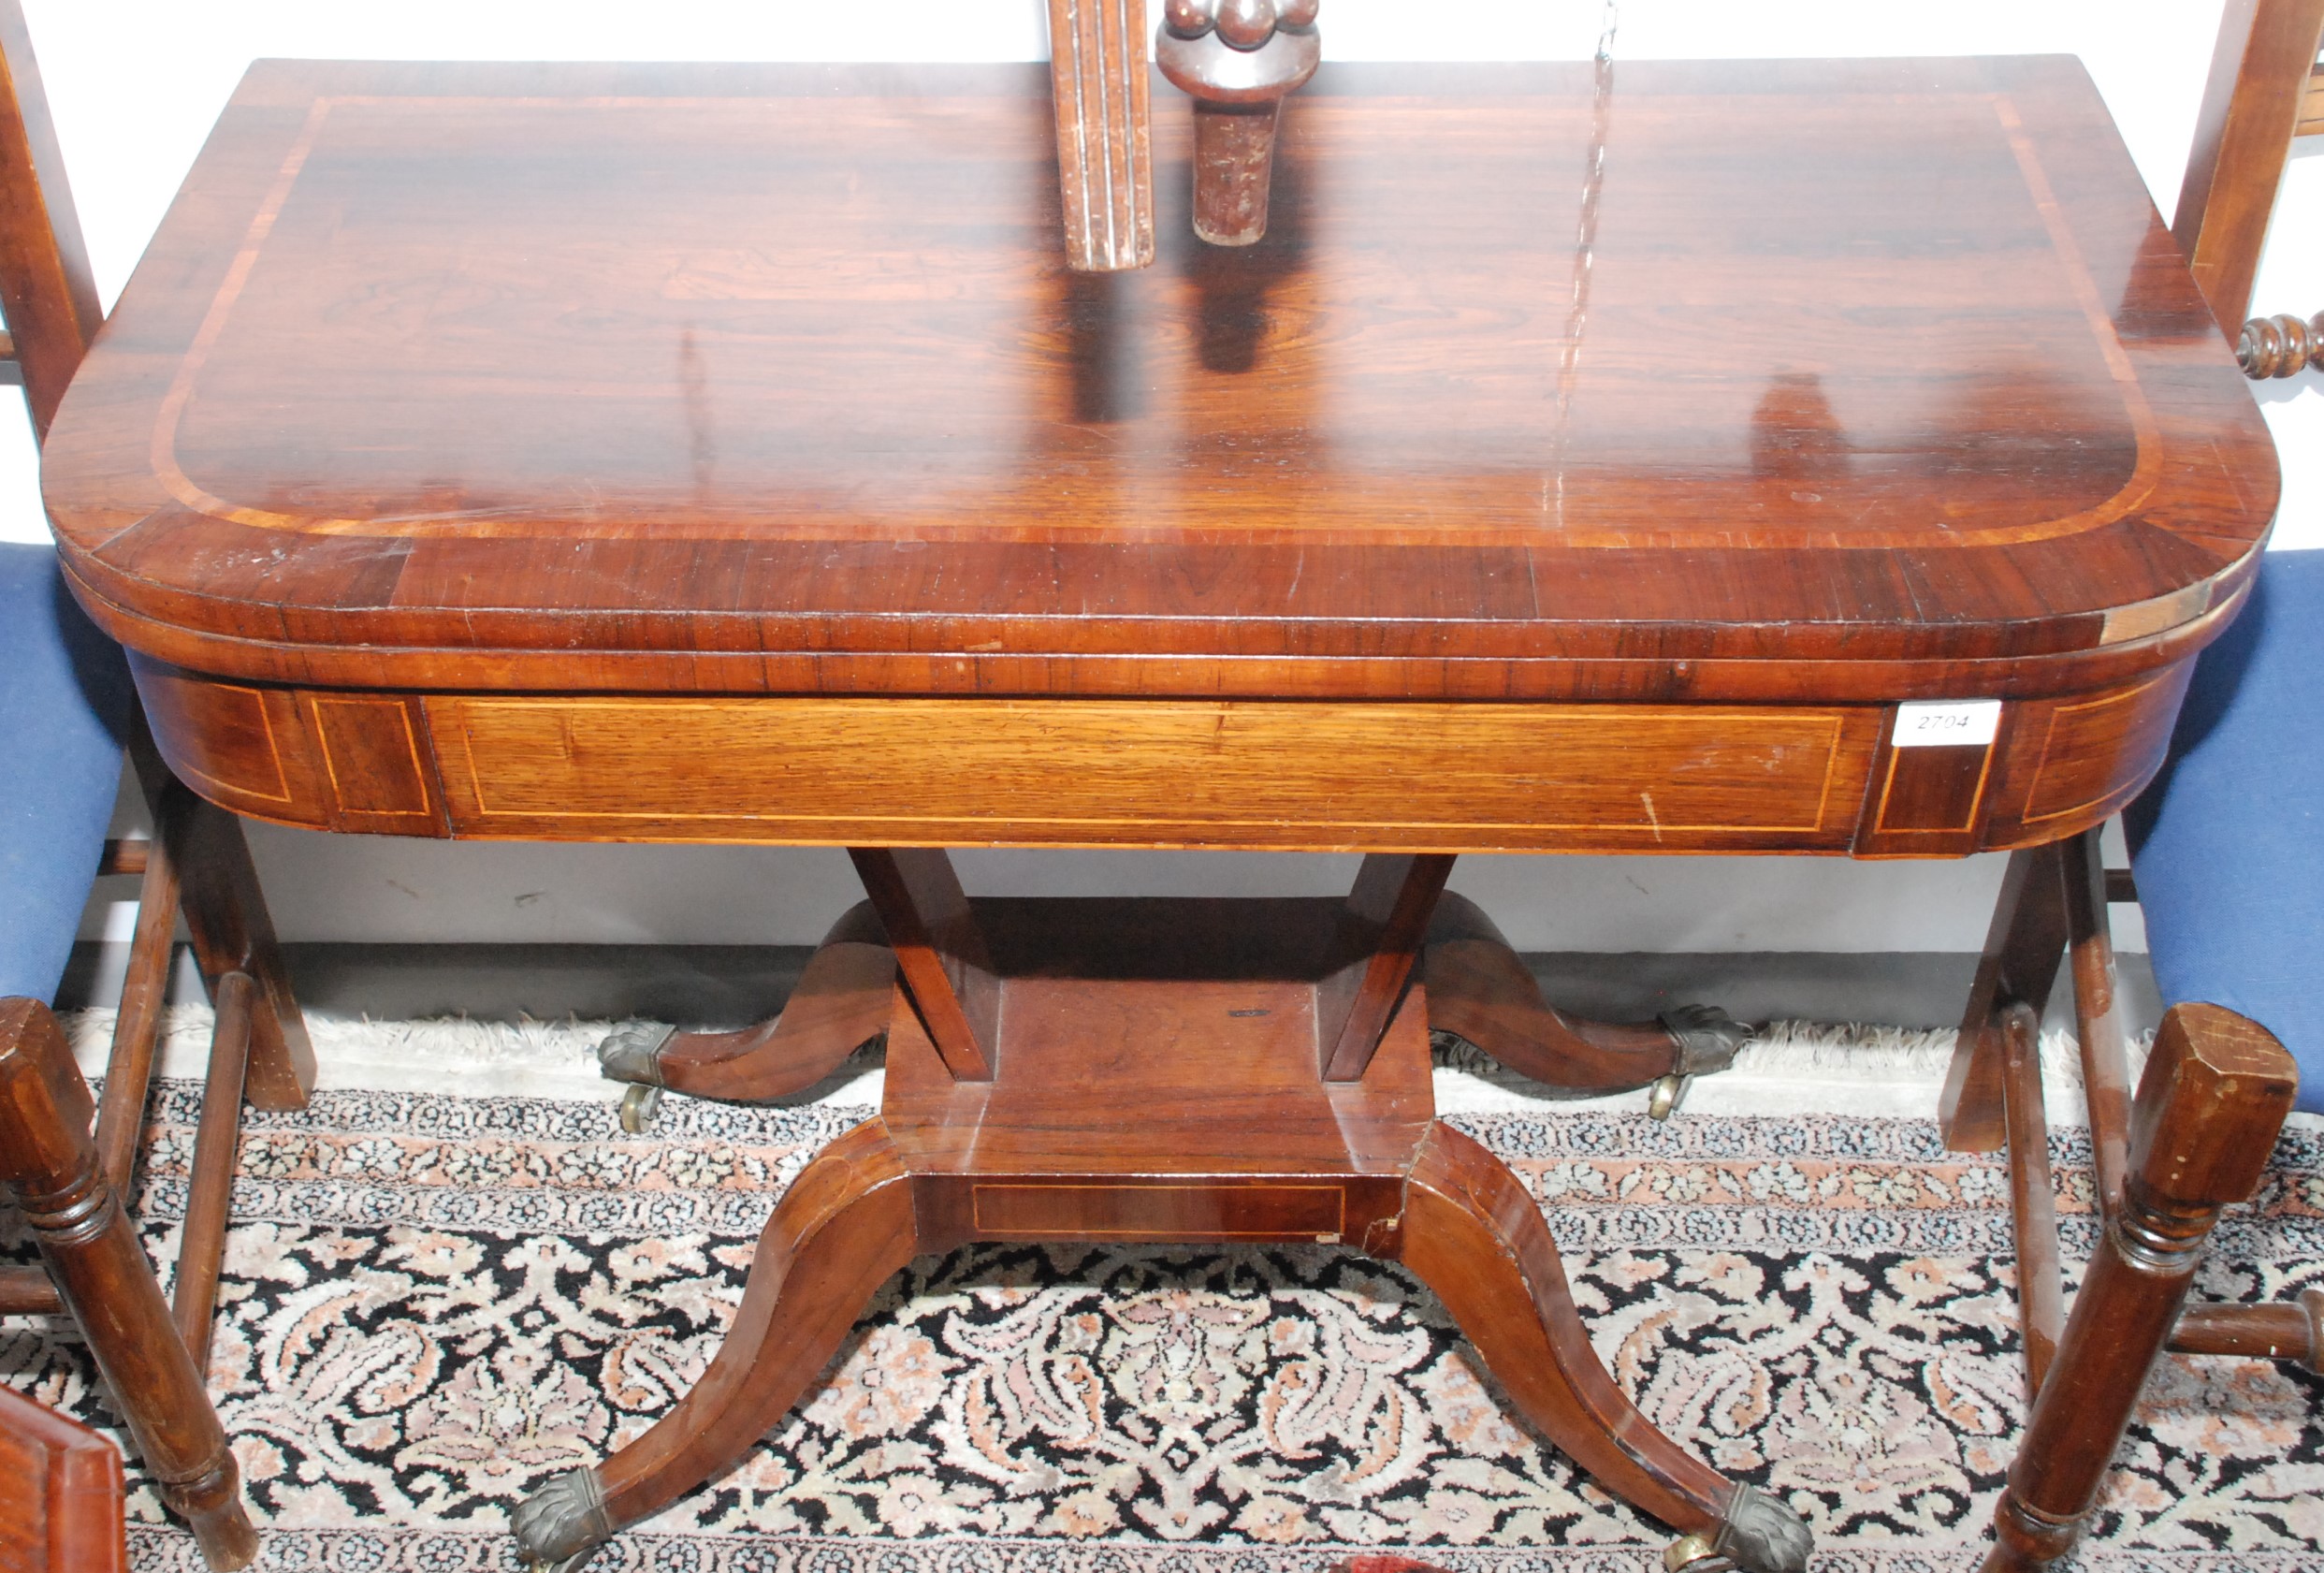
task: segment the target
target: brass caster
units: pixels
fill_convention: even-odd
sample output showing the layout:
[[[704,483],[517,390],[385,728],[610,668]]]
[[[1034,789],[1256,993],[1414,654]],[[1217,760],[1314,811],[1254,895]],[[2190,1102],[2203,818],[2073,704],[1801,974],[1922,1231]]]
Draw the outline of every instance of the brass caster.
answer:
[[[619,1105],[619,1122],[624,1131],[632,1135],[644,1132],[651,1123],[661,1101],[663,1089],[660,1086],[632,1085],[626,1090]]]
[[[1659,1121],[1666,1121],[1678,1113],[1692,1083],[1692,1076],[1673,1072],[1659,1079],[1650,1086],[1648,1107],[1649,1116]],[[1690,1536],[1689,1540],[1700,1537]]]
[[[578,1573],[615,1534],[593,1469],[576,1469],[550,1478],[519,1504],[511,1517],[518,1559],[529,1573]]]
[[[1714,1530],[1691,1534],[1666,1547],[1662,1562],[1667,1573],[1806,1573],[1813,1539],[1805,1522],[1790,1506],[1750,1486],[1739,1486],[1730,1503],[1726,1521]]]
[[[1663,1566],[1666,1573],[1680,1573],[1692,1568],[1697,1573],[1711,1573],[1712,1569],[1732,1568],[1732,1563],[1716,1550],[1715,1536],[1706,1533],[1697,1533],[1684,1537],[1666,1547],[1663,1554]]]

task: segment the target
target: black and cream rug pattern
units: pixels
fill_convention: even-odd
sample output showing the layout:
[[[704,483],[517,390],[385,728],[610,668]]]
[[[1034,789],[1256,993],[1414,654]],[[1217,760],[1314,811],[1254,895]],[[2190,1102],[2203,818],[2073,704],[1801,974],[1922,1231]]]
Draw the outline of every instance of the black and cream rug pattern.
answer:
[[[1435,1300],[1398,1269],[1329,1248],[979,1247],[916,1262],[884,1289],[817,1390],[735,1469],[617,1540],[590,1567],[695,1573],[1316,1573],[1350,1550],[1410,1550],[1455,1570],[1648,1573],[1669,1534],[1605,1493],[1516,1421]],[[669,1100],[652,1130],[627,1137],[604,1102],[332,1091],[301,1114],[251,1117],[210,1376],[275,1569],[422,1573],[516,1567],[506,1514],[532,1485],[640,1435],[703,1370],[740,1294],[759,1227],[806,1158],[868,1108],[740,1109]],[[1518,1167],[1547,1213],[1598,1350],[1650,1419],[1726,1471],[1792,1501],[1817,1531],[1817,1569],[1891,1573],[1974,1567],[2023,1417],[2004,1172],[1996,1161],[1943,1152],[1927,1121],[1851,1116],[1648,1118],[1597,1110],[1472,1114],[1458,1122]],[[2266,1362],[2166,1359],[2126,1445],[2084,1566],[2214,1572],[2324,1568],[2324,1380]],[[2224,1225],[2201,1288],[2213,1297],[2271,1299],[2324,1280],[2324,1138],[2291,1132],[2260,1203]],[[81,1347],[62,1321],[0,1328],[0,1380],[120,1435]],[[144,1202],[157,1256],[173,1255],[199,1089],[161,1084]],[[138,1486],[130,1507],[136,1566],[193,1573],[194,1545]],[[2070,1252],[2089,1244],[2087,1153],[2072,1130],[2054,1142]],[[0,1252],[30,1255],[12,1222]]]

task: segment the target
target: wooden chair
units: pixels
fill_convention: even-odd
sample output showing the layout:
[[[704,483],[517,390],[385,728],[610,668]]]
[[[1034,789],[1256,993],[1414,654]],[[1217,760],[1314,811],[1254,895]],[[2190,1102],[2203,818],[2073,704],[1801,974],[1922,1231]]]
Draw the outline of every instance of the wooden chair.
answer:
[[[2203,1245],[2221,1207],[2253,1194],[2288,1107],[2324,1113],[2324,981],[2314,957],[2324,925],[2324,755],[2314,698],[2324,665],[2324,550],[2270,555],[2239,620],[2201,658],[2161,773],[2126,816],[2136,872],[2104,868],[2097,832],[2015,854],[2008,870],[1942,1101],[1940,1117],[1950,1147],[2009,1152],[2030,1420],[1997,1513],[1988,1573],[2040,1566],[2070,1551],[2090,1511],[2151,1366],[2160,1351],[2288,1359],[2324,1373],[2324,1291],[2309,1289],[2291,1305],[2184,1305]],[[2243,320],[2293,136],[2324,131],[2324,0],[2229,0],[2173,228],[2205,298],[2253,378],[2324,367],[2324,316]],[[2070,1318],[2064,1315],[2037,1026],[2063,958],[2070,958],[2102,1231]],[[2107,906],[2140,899],[2167,1012],[2135,1100],[2128,1088]]]
[[[256,1552],[255,1535],[241,1507],[235,1464],[203,1383],[243,1096],[274,1110],[304,1106],[313,1057],[289,989],[238,821],[197,798],[162,766],[142,724],[123,656],[80,613],[48,546],[0,546],[0,1183],[26,1213],[46,1266],[0,1268],[0,1314],[71,1314],[82,1331],[117,1406],[167,1501],[190,1522],[212,1567],[240,1567]],[[42,437],[100,320],[96,299],[18,0],[0,1],[0,305],[36,434]],[[174,1318],[124,1213],[181,912],[217,1010],[175,1289]],[[101,1102],[96,1108],[50,1008],[94,874],[141,874],[141,904]],[[105,841],[126,745],[157,826],[151,841]]]

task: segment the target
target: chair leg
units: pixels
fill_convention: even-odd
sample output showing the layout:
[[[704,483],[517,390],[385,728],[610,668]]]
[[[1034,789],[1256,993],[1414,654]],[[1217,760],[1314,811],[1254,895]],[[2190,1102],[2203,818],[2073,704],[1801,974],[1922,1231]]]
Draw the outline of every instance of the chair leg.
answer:
[[[179,873],[182,905],[200,969],[212,992],[227,972],[247,972],[256,985],[260,1008],[253,1012],[247,1085],[248,1100],[262,1110],[285,1111],[303,1108],[315,1078],[315,1061],[239,818],[198,797],[167,769],[140,717],[128,749],[154,823],[156,842],[165,846]]]
[[[1989,1152],[2004,1143],[2002,1013],[2014,1002],[2028,1005],[2038,1020],[2046,1003],[2068,940],[2058,849],[2053,844],[2014,852],[2009,864],[1939,1104],[1939,1118],[1944,1143],[1950,1150]]]
[[[167,790],[167,822],[175,835],[182,870],[182,902],[199,965],[214,994],[220,980],[232,971],[247,973],[257,986],[259,1007],[252,1012],[247,1093],[252,1104],[272,1112],[303,1109],[315,1080],[315,1057],[289,981],[239,819],[197,797],[172,778]]]
[[[173,1319],[198,1372],[206,1373],[240,1128],[242,1097],[249,1056],[255,986],[247,973],[228,972],[218,983],[216,1015],[173,1292]]]
[[[2047,1145],[2048,1130],[2041,1079],[2038,1019],[2028,1006],[2019,1002],[2003,1013],[2004,1077],[2012,1231],[2015,1251],[2021,1334],[2028,1406],[2038,1397],[2055,1350],[2063,1319],[2063,1288],[2055,1195]]]
[[[2107,909],[2110,903],[2136,901],[2135,886],[2128,871],[2109,871],[2103,867],[2099,830],[2093,829],[2061,846],[2063,884],[2079,1042],[2092,1144],[2098,1209],[2101,1221],[2110,1220],[2121,1205],[2128,1131],[2130,1103],[2117,971]],[[2198,1305],[2183,1311],[2165,1346],[2171,1353],[2287,1360],[2324,1375],[2324,1291],[2311,1288],[2291,1303]]]
[[[2073,985],[2078,1041],[2093,1152],[2097,1192],[2101,1216],[2111,1216],[2120,1202],[2126,1158],[2130,1096],[2127,1070],[2123,1016],[2118,1001],[2118,979],[2108,912],[2110,883],[2103,863],[2099,827],[2061,845],[2061,877]]]
[[[91,1130],[94,1102],[51,1012],[35,999],[0,1000],[0,1175],[27,1216],[42,1255],[165,1501],[187,1520],[211,1568],[239,1569],[255,1557],[258,1538],[241,1505],[237,1465],[192,1357],[179,1336],[138,1241],[99,1164]]]
[[[2252,1194],[2297,1087],[2297,1071],[2279,1042],[2254,1023],[2214,1005],[2184,1005],[2168,1012],[2135,1100],[2121,1205],[2107,1224],[2039,1395],[1996,1514],[1996,1544],[1984,1566],[1987,1573],[2026,1573],[2067,1555],[2078,1539],[2150,1370],[2174,1323],[2220,1207]]]
[[[98,1114],[96,1140],[104,1172],[116,1193],[128,1196],[165,1012],[181,894],[178,864],[166,839],[157,836],[147,845],[138,917],[123,986]]]

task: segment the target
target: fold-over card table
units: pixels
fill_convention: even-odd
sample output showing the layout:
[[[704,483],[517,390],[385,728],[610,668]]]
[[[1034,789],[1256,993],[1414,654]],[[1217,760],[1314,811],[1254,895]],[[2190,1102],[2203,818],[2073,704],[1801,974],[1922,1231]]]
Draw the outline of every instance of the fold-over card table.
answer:
[[[1269,234],[1241,250],[1188,235],[1183,116],[1156,116],[1159,259],[1141,272],[1074,274],[1061,255],[1053,116],[1042,69],[259,65],[230,105],[65,403],[47,446],[45,491],[76,590],[132,652],[161,750],[193,787],[241,814],[333,830],[432,837],[844,844],[866,883],[777,1021],[740,1034],[628,1033],[604,1051],[617,1079],[746,1100],[792,1093],[884,1031],[882,1114],[833,1144],[781,1199],[725,1347],[694,1390],[642,1438],[539,1490],[517,1518],[528,1553],[573,1561],[732,1463],[812,1380],[879,1284],[909,1258],[975,1240],[1323,1241],[1401,1261],[1444,1299],[1522,1415],[1611,1489],[1682,1536],[1673,1555],[1797,1569],[1808,1537],[1793,1507],[1722,1477],[1636,1412],[1590,1350],[1537,1205],[1500,1162],[1431,1114],[1431,1028],[1569,1088],[1643,1086],[1723,1064],[1741,1030],[1708,1008],[1624,1026],[1560,1015],[1477,909],[1442,890],[1464,851],[1949,855],[2062,839],[2118,808],[2157,765],[2194,655],[2235,612],[2275,505],[2275,462],[2249,396],[2088,80],[2069,60],[1328,68],[1285,109]],[[938,848],[971,845],[1346,850],[1369,854],[1345,901],[970,900]]]

